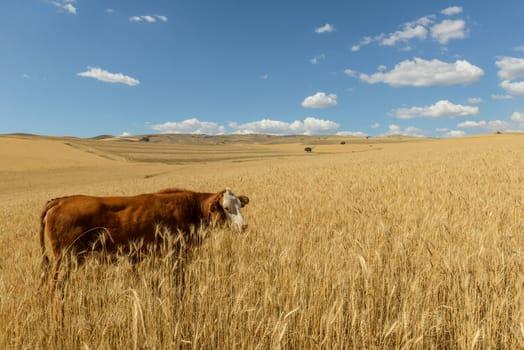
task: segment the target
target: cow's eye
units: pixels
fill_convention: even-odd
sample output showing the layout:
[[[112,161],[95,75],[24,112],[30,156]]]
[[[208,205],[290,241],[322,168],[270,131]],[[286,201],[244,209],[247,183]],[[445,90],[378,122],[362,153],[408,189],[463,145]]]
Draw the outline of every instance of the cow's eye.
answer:
[[[230,212],[230,209],[227,207],[223,208],[228,212]]]

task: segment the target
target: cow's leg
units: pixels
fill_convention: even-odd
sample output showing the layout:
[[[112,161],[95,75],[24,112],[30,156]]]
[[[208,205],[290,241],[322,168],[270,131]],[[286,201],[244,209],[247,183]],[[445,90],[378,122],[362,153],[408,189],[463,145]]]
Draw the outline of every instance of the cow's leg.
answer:
[[[38,288],[41,289],[48,280],[49,276],[49,259],[45,254],[43,257],[42,263],[42,267],[41,265],[42,271],[39,286]]]
[[[50,292],[53,292],[55,289],[58,281],[58,277],[61,264],[63,256],[63,254],[58,254],[54,262],[52,272],[52,278],[50,282]]]

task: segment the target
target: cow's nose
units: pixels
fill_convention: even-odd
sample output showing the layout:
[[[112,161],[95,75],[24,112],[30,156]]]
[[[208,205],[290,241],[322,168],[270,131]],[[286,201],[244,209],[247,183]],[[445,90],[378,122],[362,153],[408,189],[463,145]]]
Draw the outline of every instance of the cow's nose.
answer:
[[[246,223],[245,223],[241,225],[241,230],[244,231],[248,228],[248,224]]]

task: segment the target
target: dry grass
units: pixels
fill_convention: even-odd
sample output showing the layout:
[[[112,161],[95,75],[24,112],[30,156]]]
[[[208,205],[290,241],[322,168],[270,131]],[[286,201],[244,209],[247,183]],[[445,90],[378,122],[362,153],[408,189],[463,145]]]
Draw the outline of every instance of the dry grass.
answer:
[[[523,213],[524,163],[523,136],[499,135],[467,139],[383,144],[380,151],[333,154],[238,163],[231,162],[186,166],[152,165],[147,166],[103,168],[108,178],[97,175],[97,167],[84,169],[85,174],[71,170],[80,179],[55,185],[46,180],[2,197],[4,203],[0,208],[0,297],[1,348],[12,349],[145,349],[201,348],[208,349],[313,349],[392,349],[512,349],[524,347],[524,217]],[[38,210],[48,197],[75,192],[98,194],[131,194],[175,186],[208,191],[222,189],[227,183],[238,194],[247,194],[252,202],[244,209],[251,226],[245,235],[218,229],[201,233],[208,237],[187,262],[182,284],[178,260],[167,252],[152,255],[134,267],[123,256],[116,264],[93,259],[75,271],[64,287],[64,294],[46,295],[37,290],[40,258],[36,235]],[[144,178],[148,172],[157,175]]]

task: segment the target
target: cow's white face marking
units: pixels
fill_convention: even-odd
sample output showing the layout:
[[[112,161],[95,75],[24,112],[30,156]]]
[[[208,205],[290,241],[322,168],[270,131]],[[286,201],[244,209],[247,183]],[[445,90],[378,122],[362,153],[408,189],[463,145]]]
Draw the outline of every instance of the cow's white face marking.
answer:
[[[229,187],[227,186],[223,196],[222,205],[227,217],[229,222],[236,228],[242,231],[246,229],[248,225],[242,214],[240,210],[248,201],[247,197],[241,195],[242,201],[233,193]]]

